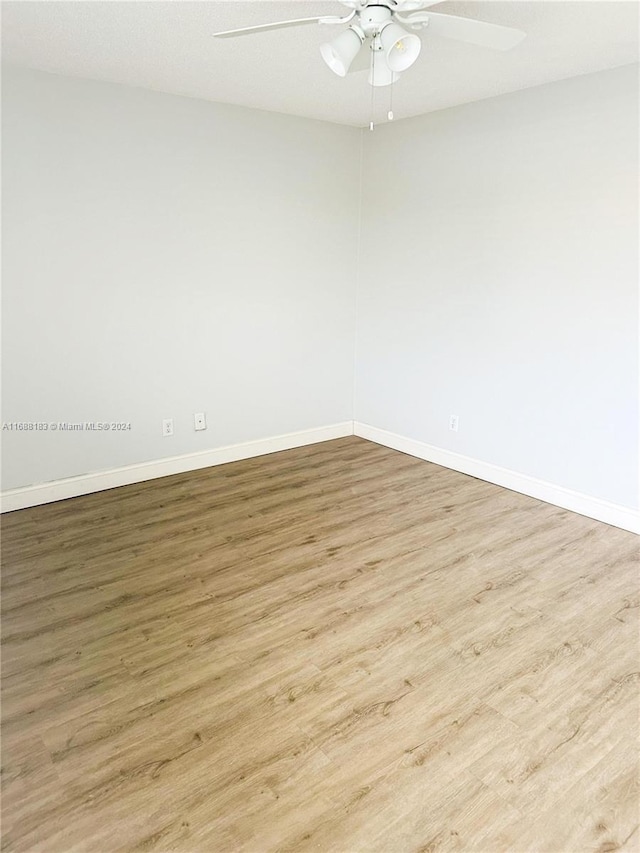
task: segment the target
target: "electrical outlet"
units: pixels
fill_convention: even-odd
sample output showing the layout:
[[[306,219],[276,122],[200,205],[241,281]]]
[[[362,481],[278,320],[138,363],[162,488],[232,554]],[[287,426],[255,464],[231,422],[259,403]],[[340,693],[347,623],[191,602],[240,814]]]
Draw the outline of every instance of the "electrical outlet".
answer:
[[[173,423],[173,419],[169,418],[162,421],[162,432],[163,436],[167,437],[168,436],[172,436],[174,432]]]
[[[449,420],[449,428],[451,431],[458,432],[459,422],[459,416],[451,414]]]
[[[207,429],[206,420],[206,413],[194,413],[194,428],[196,431],[205,430]]]

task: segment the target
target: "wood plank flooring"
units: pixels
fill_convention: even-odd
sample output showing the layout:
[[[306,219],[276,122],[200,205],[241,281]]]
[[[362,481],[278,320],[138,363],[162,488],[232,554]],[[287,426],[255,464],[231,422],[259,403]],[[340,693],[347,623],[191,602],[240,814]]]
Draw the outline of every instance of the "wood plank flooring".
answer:
[[[639,537],[356,438],[348,438],[8,514],[3,519],[2,646],[2,844],[5,851],[183,851],[189,853],[316,851],[331,853],[463,851],[467,853],[577,853],[639,850]]]

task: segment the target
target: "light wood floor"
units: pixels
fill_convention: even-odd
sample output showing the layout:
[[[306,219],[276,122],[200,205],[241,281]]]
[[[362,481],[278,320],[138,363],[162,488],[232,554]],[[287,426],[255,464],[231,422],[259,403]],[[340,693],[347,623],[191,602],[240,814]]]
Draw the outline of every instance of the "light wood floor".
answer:
[[[221,851],[310,851],[333,852],[598,853],[638,850],[639,539],[631,534],[355,438],[349,438],[9,514],[3,518],[2,834],[6,851]]]

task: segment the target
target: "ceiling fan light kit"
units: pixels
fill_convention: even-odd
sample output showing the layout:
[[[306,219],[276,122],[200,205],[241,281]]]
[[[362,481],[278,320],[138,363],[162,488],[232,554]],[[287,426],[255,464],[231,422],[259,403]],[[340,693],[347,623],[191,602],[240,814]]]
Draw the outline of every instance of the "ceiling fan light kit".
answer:
[[[422,45],[416,30],[425,31],[431,36],[448,38],[498,50],[508,50],[515,46],[525,37],[525,33],[519,30],[477,20],[440,13],[423,12],[429,7],[437,4],[441,0],[338,0],[352,11],[344,18],[329,16],[283,21],[216,33],[216,37],[225,38],[316,23],[324,25],[351,25],[331,41],[324,42],[320,47],[320,53],[327,66],[339,77],[362,70],[369,70],[368,83],[373,87],[389,86],[399,79],[400,74],[412,66],[419,57]],[[369,61],[362,62],[363,54]]]
[[[320,48],[321,56],[332,71],[340,76],[345,76],[364,43],[368,41],[368,46],[371,53],[368,81],[374,87],[387,86],[398,80],[400,73],[410,67],[417,59],[421,49],[421,42],[417,35],[408,31],[393,19],[392,0],[385,1],[364,5],[358,15],[359,25],[352,24],[349,29],[331,42],[323,43]],[[343,37],[351,31],[361,40],[358,46],[352,36],[348,41]],[[346,49],[347,53],[343,57],[342,52]]]

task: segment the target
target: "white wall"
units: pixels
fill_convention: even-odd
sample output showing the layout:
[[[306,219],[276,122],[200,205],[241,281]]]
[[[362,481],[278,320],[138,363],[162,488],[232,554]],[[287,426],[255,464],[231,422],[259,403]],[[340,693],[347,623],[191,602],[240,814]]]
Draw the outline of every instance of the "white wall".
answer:
[[[131,433],[3,433],[3,489],[7,489],[339,422],[352,419],[354,310],[360,133],[355,129],[118,86],[8,68],[3,73],[3,421],[131,421]],[[209,430],[193,432],[193,412],[207,412]],[[175,436],[161,437],[161,420],[174,417]]]
[[[355,420],[625,507],[638,506],[638,144],[637,68],[627,67],[540,87],[365,131],[360,266],[356,270],[361,132],[348,128],[106,84],[7,68],[3,81],[3,421],[131,421],[131,433],[2,433],[4,490],[336,423],[353,418],[354,283],[359,279]],[[191,419],[194,411],[207,411],[210,429],[195,434]],[[174,437],[160,437],[161,419],[175,419]],[[451,412],[461,417],[458,434],[447,431]]]
[[[632,66],[575,78],[377,128],[365,138],[363,222],[359,295],[355,417],[359,421],[630,508],[638,506],[638,67]],[[459,433],[448,431],[448,416],[460,415]]]

